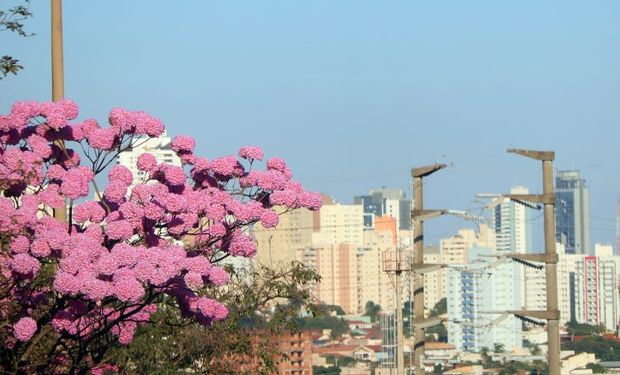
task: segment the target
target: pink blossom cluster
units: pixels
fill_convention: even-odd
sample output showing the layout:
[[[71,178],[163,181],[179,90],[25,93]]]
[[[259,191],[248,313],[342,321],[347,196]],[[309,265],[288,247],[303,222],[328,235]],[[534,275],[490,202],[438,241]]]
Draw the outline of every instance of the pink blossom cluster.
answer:
[[[183,167],[160,162],[151,154],[142,154],[137,161],[138,169],[147,173],[147,180],[136,185],[131,170],[118,164],[108,169],[108,180],[103,191],[94,189],[96,174],[103,172],[106,160],[112,160],[118,150],[129,149],[142,138],[160,136],[164,130],[162,122],[143,112],[114,108],[109,115],[109,127],[101,128],[95,119],[72,123],[78,115],[77,106],[70,100],[55,103],[17,102],[8,115],[0,116],[0,189],[5,194],[0,199],[0,238],[2,245],[0,256],[0,295],[7,295],[1,306],[12,303],[13,308],[0,308],[0,319],[11,323],[0,328],[0,336],[9,337],[5,347],[24,345],[47,323],[59,334],[78,340],[106,330],[124,344],[131,342],[137,325],[147,323],[156,309],[156,303],[166,296],[173,297],[184,315],[205,324],[226,318],[228,308],[209,296],[213,288],[228,283],[229,274],[215,263],[228,256],[253,257],[256,252],[256,242],[247,229],[258,222],[265,227],[275,227],[280,219],[275,207],[319,209],[320,195],[303,190],[282,158],[267,159],[265,170],[253,169],[264,156],[263,150],[255,146],[242,147],[237,155],[209,159],[195,155],[196,141],[188,136],[177,136],[171,146],[183,162]],[[68,223],[51,216],[52,210],[63,210],[68,202]],[[93,193],[98,194],[97,200],[84,200]],[[76,146],[84,151],[81,158],[74,150]],[[47,313],[54,316],[50,323],[44,319]]]

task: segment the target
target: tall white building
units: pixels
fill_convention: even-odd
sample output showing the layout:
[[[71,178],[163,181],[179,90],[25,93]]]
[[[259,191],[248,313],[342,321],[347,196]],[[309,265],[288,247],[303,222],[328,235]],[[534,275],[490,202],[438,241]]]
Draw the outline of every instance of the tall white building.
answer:
[[[531,224],[529,208],[505,198],[495,208],[494,213],[491,218],[492,227],[495,229],[496,243],[497,252],[524,254],[523,253],[532,253],[532,247]],[[518,306],[521,308],[530,308],[526,305],[527,301],[526,288],[526,271],[524,267],[518,267],[518,283],[514,284],[518,287],[519,295],[517,296]],[[528,194],[529,190],[522,186],[514,186],[509,193],[513,194]]]
[[[144,142],[140,141],[138,146],[119,154],[118,161],[119,164],[128,168],[133,173],[133,185],[143,181],[146,173],[137,169],[137,163],[138,157],[144,153],[151,153],[157,159],[158,163],[164,162],[173,165],[178,166],[182,165],[180,158],[175,154],[171,147],[171,139],[165,131],[160,137],[145,139]]]
[[[618,260],[611,256],[585,256],[581,259],[576,261],[574,281],[575,309],[575,321],[595,325],[602,324],[609,330],[616,331],[618,324],[618,303],[617,266]]]
[[[511,263],[507,263],[491,268],[495,259],[489,256],[497,253],[492,249],[484,248],[471,248],[468,254],[468,263],[460,269],[452,268],[448,270],[448,341],[462,351],[477,352],[484,347],[492,349],[495,343],[502,344],[508,350],[522,347],[522,322],[513,316],[503,315],[498,312],[518,309],[515,290],[515,280],[518,274],[516,270],[518,266]]]

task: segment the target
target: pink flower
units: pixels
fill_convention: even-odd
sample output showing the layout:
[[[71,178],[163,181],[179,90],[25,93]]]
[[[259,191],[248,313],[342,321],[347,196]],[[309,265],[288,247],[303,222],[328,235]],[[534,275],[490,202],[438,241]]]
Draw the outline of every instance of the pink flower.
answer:
[[[160,120],[153,117],[142,111],[133,112],[134,121],[136,122],[135,129],[136,134],[147,135],[151,137],[158,137],[162,135],[164,131],[164,125]]]
[[[279,215],[274,211],[270,209],[265,209],[261,215],[260,218],[261,224],[266,228],[271,228],[276,227],[279,222]]]
[[[129,222],[125,220],[121,220],[108,223],[105,228],[105,231],[109,238],[115,240],[125,240],[130,238],[133,234],[133,228]]]
[[[208,277],[211,282],[215,285],[218,286],[224,285],[229,281],[230,277],[229,275],[223,268],[219,267],[212,267],[208,272]]]
[[[109,184],[105,187],[104,194],[105,198],[110,202],[119,203],[123,202],[127,193],[127,186],[124,181],[116,180],[111,180]]]
[[[31,254],[35,256],[40,258],[49,256],[51,253],[51,249],[50,247],[46,241],[42,239],[37,239],[32,243],[31,250]]]
[[[143,153],[138,157],[137,164],[138,169],[142,171],[150,171],[154,169],[157,165],[157,161],[154,155],[153,155],[149,153]]]
[[[298,199],[298,193],[294,191],[290,190],[283,190],[279,191],[275,191],[271,193],[269,197],[270,199],[270,203],[274,205],[280,205],[292,208],[294,207]]]
[[[260,147],[256,146],[243,146],[245,147],[241,147],[238,153],[239,157],[250,160],[262,160],[264,157],[264,153],[262,149]]]
[[[203,279],[201,274],[197,272],[188,272],[184,277],[185,284],[189,287],[194,288],[200,288],[204,285]]]
[[[239,163],[235,156],[227,156],[226,157],[222,157],[215,159],[210,163],[210,167],[212,171],[220,175],[228,177],[232,177],[235,172],[239,170],[243,170],[243,167]]]
[[[102,129],[96,129],[86,136],[89,144],[94,148],[108,151],[113,149],[117,145],[118,139],[118,131],[114,128],[104,128]]]
[[[112,167],[108,175],[109,179],[112,181],[120,181],[128,186],[132,184],[133,180],[133,175],[131,171],[126,167],[121,165],[117,165]]]
[[[28,137],[28,142],[34,154],[38,157],[42,159],[50,157],[52,153],[52,150],[47,140],[41,136],[37,135],[38,134],[34,134]]]
[[[194,138],[189,136],[179,135],[174,138],[171,145],[172,146],[172,150],[178,153],[181,152],[187,152],[191,153],[194,149],[196,144]]]
[[[87,196],[89,191],[89,184],[93,179],[93,172],[89,169],[85,167],[78,167],[69,170],[63,175],[60,190],[63,194],[71,198],[76,199]]]
[[[30,242],[28,238],[22,235],[19,235],[12,240],[9,247],[12,253],[15,254],[25,253],[28,252],[30,246]]]
[[[88,201],[73,208],[73,220],[78,223],[83,223],[89,221],[95,223],[99,223],[103,221],[105,217],[106,213],[101,204],[95,201]]]
[[[255,255],[256,251],[256,244],[253,239],[253,238],[247,235],[237,235],[232,238],[229,249],[230,254],[234,256],[251,257]]]
[[[93,119],[87,119],[74,126],[74,133],[79,133],[79,138],[76,137],[76,140],[80,140],[83,138],[88,138],[98,129],[100,129],[99,125],[97,121]]]
[[[122,108],[113,108],[109,114],[109,122],[112,127],[117,128],[123,131],[130,131],[132,127],[132,114],[128,111]]]
[[[35,320],[29,317],[22,317],[18,322],[13,325],[14,336],[18,341],[25,342],[29,341],[37,331],[37,324]]]
[[[302,192],[299,198],[299,205],[308,209],[316,211],[316,210],[320,209],[321,205],[322,205],[321,200],[320,194],[311,192]]]
[[[186,179],[183,169],[181,167],[169,165],[166,165],[164,171],[164,175],[167,182],[172,185],[182,185],[185,183]]]
[[[142,285],[139,281],[134,278],[130,277],[121,277],[114,280],[114,295],[118,297],[120,301],[127,302],[136,302],[140,300],[143,296],[145,291]]]
[[[40,264],[37,259],[29,255],[24,253],[20,253],[13,256],[13,258],[9,260],[8,264],[10,269],[19,274],[23,276],[30,277],[34,277],[38,272],[40,268]]]
[[[65,200],[60,194],[59,190],[59,186],[55,184],[50,184],[47,188],[40,192],[38,195],[40,202],[53,208],[63,208],[65,205]]]
[[[276,170],[282,172],[286,172],[287,168],[286,164],[283,159],[276,157],[272,157],[274,158],[270,158],[267,162],[267,169],[270,170]]]
[[[79,109],[77,105],[73,100],[67,99],[63,99],[57,102],[57,103],[60,107],[62,111],[65,118],[69,120],[73,120],[77,118],[79,114]]]

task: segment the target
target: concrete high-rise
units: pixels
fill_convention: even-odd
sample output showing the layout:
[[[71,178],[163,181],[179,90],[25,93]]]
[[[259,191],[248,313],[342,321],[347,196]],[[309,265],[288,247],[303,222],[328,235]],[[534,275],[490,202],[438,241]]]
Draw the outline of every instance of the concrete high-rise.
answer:
[[[460,269],[453,267],[448,272],[447,302],[448,308],[448,341],[456,346],[460,351],[478,352],[484,347],[493,348],[494,344],[503,344],[507,351],[522,347],[522,325],[520,320],[513,316],[502,317],[501,311],[520,309],[515,297],[518,293],[515,284],[518,264],[510,263],[502,264],[492,269],[488,268],[495,259],[489,256],[497,254],[493,249],[472,247],[468,253],[468,263]]]
[[[492,227],[495,229],[496,245],[497,250],[501,252],[516,253],[531,253],[532,249],[531,222],[530,218],[531,214],[529,208],[508,199],[504,199],[500,204],[495,207],[494,213],[491,218]],[[511,189],[510,194],[528,194],[529,190],[522,186],[516,186]]]
[[[495,232],[497,251],[501,253],[532,253],[531,217],[530,208],[511,200],[505,198],[495,207],[493,215],[491,217],[491,224]],[[526,280],[526,270],[521,266],[516,268],[515,291],[519,292],[515,296],[515,301],[517,309],[527,307]],[[522,186],[514,186],[509,193],[513,194],[528,194],[529,190]]]
[[[584,323],[592,325],[602,324],[609,330],[615,331],[618,324],[618,298],[617,275],[617,262],[611,257],[586,256],[576,262],[576,270],[574,279],[575,301],[575,320],[580,323]]]
[[[589,192],[584,179],[580,178],[580,172],[576,170],[558,171],[556,178],[555,195],[556,199],[555,203],[556,211],[556,235],[557,241],[565,245],[567,254],[578,254],[591,255],[590,244],[590,219]]]

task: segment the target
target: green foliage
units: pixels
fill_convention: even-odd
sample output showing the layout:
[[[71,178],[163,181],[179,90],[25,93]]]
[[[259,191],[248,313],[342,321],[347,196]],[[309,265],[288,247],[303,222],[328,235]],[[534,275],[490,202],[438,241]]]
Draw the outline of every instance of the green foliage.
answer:
[[[321,304],[317,307],[320,313],[320,315],[330,315],[334,312],[339,316],[345,315],[345,311],[340,306],[336,305]]]
[[[601,365],[596,363],[591,363],[587,365],[586,366],[587,369],[591,369],[594,374],[607,373],[608,371],[608,369]]]
[[[516,361],[511,361],[502,365],[502,369],[499,373],[499,375],[511,375],[518,374],[522,370],[526,371],[533,375],[542,374],[548,374],[548,366],[540,361],[535,361],[532,363]]]
[[[246,269],[234,270],[229,267],[231,279],[227,287],[214,288],[211,295],[229,306],[229,316],[223,321],[214,322],[210,327],[204,327],[181,316],[176,308],[169,308],[167,304],[174,305],[175,301],[171,299],[160,305],[159,311],[153,318],[152,324],[139,328],[132,343],[126,347],[115,344],[106,362],[114,363],[130,373],[153,374],[178,374],[181,370],[203,373],[232,374],[269,374],[275,369],[278,356],[277,336],[297,329],[296,318],[301,306],[317,308],[307,286],[320,280],[315,271],[295,262],[285,270],[273,270],[258,264]]]
[[[437,317],[443,315],[447,313],[447,298],[443,298],[439,301],[438,301],[430,312],[429,316],[432,317]]]
[[[494,353],[503,353],[505,350],[505,346],[503,344],[499,343],[495,343],[494,346]]]
[[[604,337],[598,336],[593,336],[591,337],[587,337],[577,341],[568,342],[563,344],[563,349],[569,350],[573,350],[577,353],[585,352],[594,353],[596,357],[603,361],[620,361],[620,343]]]
[[[34,34],[25,31],[24,26],[24,21],[33,16],[33,15],[26,6],[19,5],[6,10],[0,10],[0,31],[7,31],[15,33],[20,36],[26,37]],[[23,67],[18,60],[9,55],[0,56],[0,80],[10,74],[16,75],[18,71],[23,69]],[[27,4],[29,0],[24,0]]]
[[[312,366],[312,373],[316,375],[338,375],[341,373],[341,369],[337,367],[331,366],[333,367],[316,366]]]
[[[344,334],[349,332],[349,327],[347,323],[344,319],[332,316],[319,316],[315,317],[309,317],[297,318],[297,324],[300,330],[317,330],[330,329],[331,331],[330,338],[335,339]]]
[[[366,306],[365,305],[366,310],[364,315],[370,317],[371,321],[372,322],[376,322],[377,320],[378,315],[381,310],[381,306],[377,304],[376,304],[372,301],[367,301]]]
[[[567,330],[569,334],[582,336],[586,335],[601,334],[606,332],[606,328],[603,324],[595,325],[591,325],[583,323],[578,323],[574,321],[567,322]]]
[[[533,355],[541,355],[542,353],[542,351],[538,345],[535,345],[530,348],[530,353]]]

